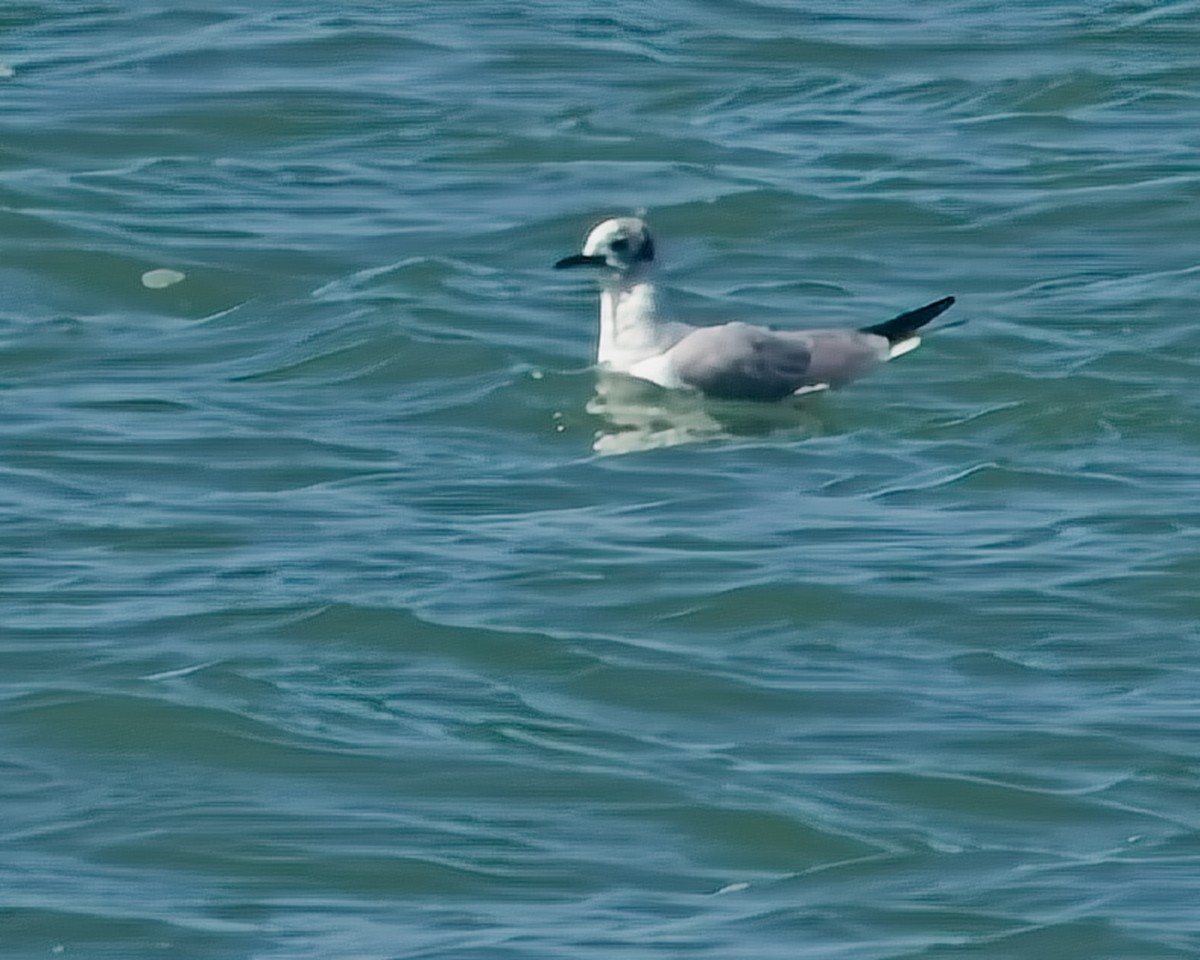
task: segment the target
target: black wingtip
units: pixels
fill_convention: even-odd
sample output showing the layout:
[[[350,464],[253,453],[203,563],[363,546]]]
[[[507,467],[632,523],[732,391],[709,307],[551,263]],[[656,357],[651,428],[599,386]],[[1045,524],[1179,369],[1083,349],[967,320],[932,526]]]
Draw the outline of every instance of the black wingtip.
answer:
[[[914,310],[899,315],[882,323],[862,328],[861,332],[874,334],[885,337],[893,344],[906,339],[919,329],[943,313],[955,303],[954,296],[949,296]]]

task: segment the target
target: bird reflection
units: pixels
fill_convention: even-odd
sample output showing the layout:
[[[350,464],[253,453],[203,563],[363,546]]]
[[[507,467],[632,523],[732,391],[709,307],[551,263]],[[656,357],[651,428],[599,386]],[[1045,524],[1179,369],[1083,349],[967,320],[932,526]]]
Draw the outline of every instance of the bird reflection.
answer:
[[[623,454],[679,445],[764,436],[784,431],[810,436],[825,433],[827,413],[817,395],[770,404],[710,400],[689,391],[664,389],[646,381],[622,374],[600,370],[595,394],[586,405],[587,412],[600,420],[592,448],[601,455]]]

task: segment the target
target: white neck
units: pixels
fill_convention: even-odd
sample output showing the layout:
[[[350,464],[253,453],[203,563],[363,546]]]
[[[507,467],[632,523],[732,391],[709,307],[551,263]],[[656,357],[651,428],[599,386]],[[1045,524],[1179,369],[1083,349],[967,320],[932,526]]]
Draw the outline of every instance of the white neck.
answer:
[[[655,287],[648,281],[640,281],[625,285],[606,285],[601,292],[599,341],[596,362],[624,372],[633,365],[666,349],[678,338],[672,331],[672,325],[662,320],[658,314]]]

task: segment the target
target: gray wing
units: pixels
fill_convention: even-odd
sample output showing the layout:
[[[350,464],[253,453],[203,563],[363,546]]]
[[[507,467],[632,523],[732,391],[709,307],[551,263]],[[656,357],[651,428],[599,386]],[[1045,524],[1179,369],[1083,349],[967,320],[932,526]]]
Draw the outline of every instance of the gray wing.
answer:
[[[715,398],[758,400],[779,400],[805,388],[840,385],[858,376],[887,359],[889,346],[885,337],[846,330],[779,332],[740,323],[731,323],[720,326],[700,328],[685,337],[669,351],[670,367],[684,384]]]

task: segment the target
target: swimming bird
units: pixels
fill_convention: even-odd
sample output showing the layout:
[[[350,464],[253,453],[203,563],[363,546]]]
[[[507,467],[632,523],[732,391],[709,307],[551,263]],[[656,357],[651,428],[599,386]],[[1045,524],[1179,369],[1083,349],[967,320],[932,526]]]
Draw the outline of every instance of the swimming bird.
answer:
[[[556,261],[555,268],[589,267],[598,269],[601,289],[598,365],[670,388],[690,389],[714,398],[767,401],[838,387],[917,347],[922,342],[916,332],[956,302],[950,296],[877,324],[857,329],[836,328],[783,331],[737,322],[699,327],[667,319],[661,314],[654,281],[655,247],[645,221],[633,216],[607,219],[590,230],[580,252]]]

